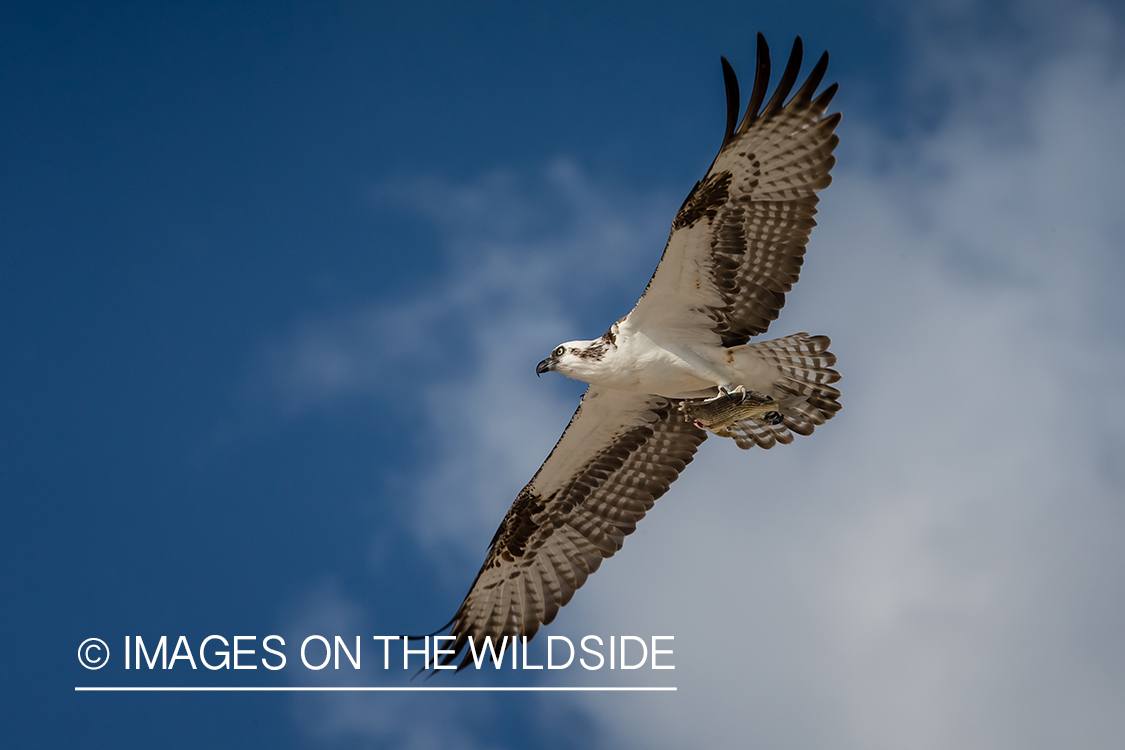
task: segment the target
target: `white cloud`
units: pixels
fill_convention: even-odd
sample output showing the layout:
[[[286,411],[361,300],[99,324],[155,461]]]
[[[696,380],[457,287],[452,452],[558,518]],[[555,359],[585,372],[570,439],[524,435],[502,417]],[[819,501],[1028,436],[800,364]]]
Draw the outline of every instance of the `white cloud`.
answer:
[[[920,155],[885,171],[843,164],[825,201],[800,292],[810,328],[832,334],[841,362],[844,411],[813,438],[767,454],[738,456],[730,449],[709,452],[678,484],[620,558],[605,567],[572,606],[583,625],[630,633],[656,622],[686,643],[676,703],[588,702],[613,737],[607,744],[676,748],[705,735],[712,743],[872,748],[1116,746],[1125,726],[1116,707],[1125,699],[1125,570],[1120,471],[1105,471],[1106,455],[1123,456],[1121,382],[1125,382],[1125,345],[1119,323],[1121,195],[1117,176],[1125,157],[1118,131],[1125,114],[1125,79],[1104,39],[1079,28],[1075,42],[1021,77],[1016,70],[989,77],[987,60],[961,54],[960,63],[981,73],[977,87],[957,89],[949,121],[912,143]],[[880,136],[872,127],[862,135],[874,151]],[[995,141],[1006,126],[1015,136],[1007,143]]]
[[[853,155],[895,150],[891,168],[842,162],[822,207],[802,281],[775,330],[829,333],[840,358],[844,409],[836,420],[791,446],[746,453],[714,438],[617,557],[603,566],[549,630],[559,634],[675,634],[676,646],[675,696],[575,699],[606,734],[605,746],[674,747],[697,744],[856,748],[1116,747],[1125,727],[1118,708],[1125,703],[1125,553],[1122,516],[1125,397],[1121,236],[1125,76],[1113,51],[1122,34],[1109,16],[1087,7],[1064,18],[1041,6],[1018,21],[1052,42],[1040,60],[1015,41],[990,47],[973,31],[956,50],[919,33],[919,90],[938,84],[950,95],[949,113],[930,128],[895,144],[854,112],[844,122]],[[579,305],[604,304],[639,282],[664,231],[639,199],[598,186],[564,163],[528,185],[502,174],[470,187],[424,186],[461,266],[416,306],[465,319],[472,366],[424,385],[429,423],[438,426],[419,494],[418,537],[435,556],[475,568],[479,546],[560,432],[574,402],[529,376],[531,367],[558,339],[601,332],[580,330]],[[363,387],[362,331],[392,329],[404,311],[375,308],[296,336],[296,392]],[[368,731],[359,710],[333,727],[336,733]],[[592,267],[605,279],[595,288],[576,288]]]

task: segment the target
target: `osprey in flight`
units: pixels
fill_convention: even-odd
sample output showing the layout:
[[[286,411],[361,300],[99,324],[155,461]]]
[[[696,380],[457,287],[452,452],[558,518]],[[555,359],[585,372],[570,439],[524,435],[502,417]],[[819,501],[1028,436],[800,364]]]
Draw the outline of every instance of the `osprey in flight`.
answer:
[[[606,557],[611,557],[689,462],[709,433],[733,438],[741,449],[792,442],[794,433],[806,436],[840,410],[828,337],[803,334],[750,343],[751,337],[765,333],[798,277],[820,190],[829,185],[839,114],[824,116],[837,84],[814,96],[828,65],[827,51],[790,99],[801,66],[802,46],[798,37],[777,88],[763,108],[770,77],[769,51],[763,35],[758,34],[755,78],[747,110],[739,122],[740,92],[732,67],[722,58],[727,104],[726,128],[718,156],[676,213],[662,258],[637,306],[596,340],[564,342],[536,367],[536,373],[556,372],[590,384],[560,440],[530,482],[522,489],[496,531],[483,566],[449,625],[455,641],[440,663],[448,666],[464,653],[459,669],[469,665],[468,636],[482,649],[485,637],[531,636],[550,622]]]

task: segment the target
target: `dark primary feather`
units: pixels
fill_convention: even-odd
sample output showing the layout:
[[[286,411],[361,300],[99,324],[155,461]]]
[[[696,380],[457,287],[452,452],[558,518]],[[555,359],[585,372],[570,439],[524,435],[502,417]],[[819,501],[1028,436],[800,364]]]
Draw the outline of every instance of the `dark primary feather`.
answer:
[[[763,35],[760,31],[757,35],[757,44],[755,76],[750,100],[745,114],[739,126],[739,133],[744,133],[756,118],[759,109],[764,99],[768,86],[771,68],[768,45]],[[724,140],[723,149],[728,144]]]
[[[724,85],[726,93],[727,117],[723,145],[729,142],[733,136],[737,121],[740,104],[740,93],[736,74],[730,64],[725,57],[720,57],[724,80]]]

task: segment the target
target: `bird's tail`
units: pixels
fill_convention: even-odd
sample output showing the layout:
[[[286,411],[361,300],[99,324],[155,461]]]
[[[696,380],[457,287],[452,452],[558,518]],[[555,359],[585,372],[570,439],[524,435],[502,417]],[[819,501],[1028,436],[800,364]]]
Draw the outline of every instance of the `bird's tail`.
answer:
[[[768,420],[746,419],[732,425],[728,430],[740,448],[747,449],[757,445],[767,449],[778,443],[791,444],[794,433],[809,436],[817,425],[823,424],[840,410],[839,391],[831,385],[840,379],[839,373],[831,368],[837,357],[827,350],[831,343],[827,335],[810,336],[806,333],[799,333],[777,339],[747,344],[743,348],[760,360],[776,368],[781,373],[773,385],[773,390],[780,393],[778,412],[781,418],[777,424],[770,424]]]

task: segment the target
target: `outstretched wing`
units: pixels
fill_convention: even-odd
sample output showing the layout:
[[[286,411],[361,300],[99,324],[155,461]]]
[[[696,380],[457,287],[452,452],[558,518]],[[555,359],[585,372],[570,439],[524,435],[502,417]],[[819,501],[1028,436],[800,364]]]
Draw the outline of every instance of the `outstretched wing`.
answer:
[[[825,51],[799,90],[786,102],[801,67],[802,45],[799,36],[773,97],[761,108],[769,84],[770,64],[768,46],[759,32],[756,75],[748,109],[736,128],[739,100],[737,79],[727,60],[722,59],[729,114],[722,147],[705,177],[695,186],[676,215],[664,254],[644,294],[628,318],[630,324],[645,330],[674,330],[715,337],[725,346],[745,344],[751,336],[764,333],[783,305],[785,295],[798,279],[808,236],[815,222],[817,191],[829,186],[839,113],[824,117],[837,85],[812,98],[827,69],[828,55]]]
[[[471,663],[466,639],[472,635],[479,654],[488,635],[498,647],[502,636],[534,636],[541,624],[548,624],[602,561],[622,548],[623,541],[694,456],[707,433],[686,421],[678,403],[661,397],[597,389],[591,385],[555,448],[529,483],[521,491],[498,528],[483,566],[451,623],[454,653],[445,655],[442,664],[451,664],[464,652],[459,669]]]

